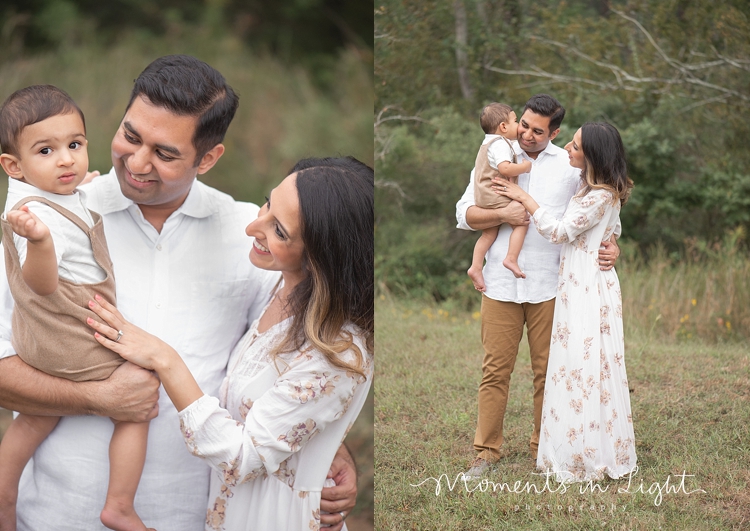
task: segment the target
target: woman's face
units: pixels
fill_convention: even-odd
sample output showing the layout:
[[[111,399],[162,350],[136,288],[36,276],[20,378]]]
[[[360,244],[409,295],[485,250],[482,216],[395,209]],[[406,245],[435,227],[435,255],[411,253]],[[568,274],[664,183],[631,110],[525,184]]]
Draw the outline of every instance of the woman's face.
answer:
[[[255,239],[250,254],[250,261],[256,266],[263,269],[283,272],[287,284],[301,280],[304,276],[302,272],[302,259],[304,247],[301,234],[299,202],[296,185],[296,174],[291,174],[271,192],[267,202],[261,209],[256,220],[247,226],[246,233]]]
[[[565,148],[569,155],[570,166],[584,170],[585,164],[585,160],[581,144],[581,129],[579,128],[574,135],[572,141],[567,144]]]

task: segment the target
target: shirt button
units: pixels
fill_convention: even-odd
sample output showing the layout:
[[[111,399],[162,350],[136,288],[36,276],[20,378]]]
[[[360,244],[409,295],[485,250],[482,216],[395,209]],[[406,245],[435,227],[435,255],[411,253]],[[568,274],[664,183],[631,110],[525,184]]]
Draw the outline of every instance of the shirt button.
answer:
[[[160,303],[158,303],[154,306],[158,309],[160,309],[161,306]]]
[[[162,245],[160,244],[159,243],[156,247],[157,250],[160,251],[162,250]]]

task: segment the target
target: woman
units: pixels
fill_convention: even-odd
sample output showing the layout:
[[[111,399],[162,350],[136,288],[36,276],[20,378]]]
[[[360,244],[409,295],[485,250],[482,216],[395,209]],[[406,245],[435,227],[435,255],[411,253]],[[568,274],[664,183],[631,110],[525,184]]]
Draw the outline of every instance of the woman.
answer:
[[[373,170],[354,158],[341,159],[308,159],[300,162],[276,189],[246,231],[254,240],[249,260],[257,267],[281,272],[281,278],[264,312],[239,343],[231,357],[220,400],[203,394],[179,354],[160,340],[125,321],[113,306],[99,298],[90,305],[106,324],[91,322],[99,342],[128,360],[156,372],[179,412],[181,430],[191,453],[206,460],[213,470],[206,522],[206,529],[239,530],[272,529],[299,530],[320,528],[320,493],[336,450],[359,413],[371,383],[373,367]]]
[[[597,260],[600,242],[610,239],[619,225],[619,210],[627,200],[633,185],[628,177],[623,144],[617,129],[606,123],[587,123],[580,128],[566,147],[572,166],[581,169],[582,187],[571,200],[562,220],[555,219],[518,186],[502,183],[499,193],[521,202],[533,217],[538,231],[551,242],[563,244],[545,389],[537,467],[561,481],[585,481],[604,478],[605,473],[614,479],[626,476],[636,467],[634,435],[624,357],[621,293],[615,269],[601,272]]]

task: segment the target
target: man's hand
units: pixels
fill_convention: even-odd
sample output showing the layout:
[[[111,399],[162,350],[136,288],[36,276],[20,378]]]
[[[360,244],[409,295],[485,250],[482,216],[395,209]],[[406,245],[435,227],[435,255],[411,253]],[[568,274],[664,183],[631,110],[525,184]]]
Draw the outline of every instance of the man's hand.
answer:
[[[158,402],[160,381],[154,373],[126,361],[107,379],[100,382],[96,389],[97,406],[96,415],[107,416],[119,421],[142,422],[155,418],[158,414]]]
[[[604,241],[600,244],[605,248],[599,250],[598,259],[600,267],[600,270],[605,271],[611,270],[614,266],[620,254],[620,249],[614,237],[611,238],[613,239]]]
[[[357,489],[356,465],[348,449],[342,444],[336,453],[327,477],[334,480],[337,486],[323,488],[321,494],[321,524],[329,525],[329,531],[340,531],[343,527],[344,520],[356,503]]]
[[[466,213],[466,222],[472,229],[481,230],[507,223],[514,226],[529,224],[529,215],[525,208],[518,202],[512,202],[505,207],[496,209],[486,209],[475,206],[469,207]]]

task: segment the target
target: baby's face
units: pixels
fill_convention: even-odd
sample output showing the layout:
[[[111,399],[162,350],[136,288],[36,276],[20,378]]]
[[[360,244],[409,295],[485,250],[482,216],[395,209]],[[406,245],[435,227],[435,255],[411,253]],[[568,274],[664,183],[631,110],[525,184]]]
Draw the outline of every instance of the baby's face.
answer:
[[[84,178],[88,169],[87,143],[83,121],[77,112],[66,114],[56,115],[24,128],[20,135],[17,161],[20,173],[11,176],[45,191],[58,194],[71,194]]]
[[[518,125],[516,113],[511,110],[505,123],[506,129],[505,138],[512,140],[516,140],[517,138]]]

